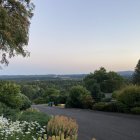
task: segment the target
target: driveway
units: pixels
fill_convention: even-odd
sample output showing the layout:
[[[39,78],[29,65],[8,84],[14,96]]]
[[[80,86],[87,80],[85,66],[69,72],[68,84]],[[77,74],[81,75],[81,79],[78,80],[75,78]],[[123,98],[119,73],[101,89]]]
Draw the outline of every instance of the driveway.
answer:
[[[41,111],[51,115],[63,115],[71,117],[75,119],[76,119],[77,122],[79,126],[78,140],[92,140],[92,138],[96,138],[96,140],[140,140],[140,116],[131,115],[115,113],[111,113],[94,111],[89,110],[77,109],[66,109],[55,107],[47,107],[44,105],[33,105],[33,107],[38,109]]]

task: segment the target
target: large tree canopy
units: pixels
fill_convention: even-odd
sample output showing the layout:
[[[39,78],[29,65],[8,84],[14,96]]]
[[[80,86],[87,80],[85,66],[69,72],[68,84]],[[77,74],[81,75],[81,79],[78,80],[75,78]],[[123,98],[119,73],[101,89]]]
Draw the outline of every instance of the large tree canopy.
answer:
[[[0,0],[0,44],[1,60],[0,62],[7,65],[9,63],[7,59],[7,54],[9,58],[10,58],[16,55],[21,55],[24,57],[30,54],[27,52],[29,51],[25,50],[24,46],[28,45],[29,36],[29,32],[30,20],[31,19],[33,15],[32,10],[33,12],[34,7],[33,3],[29,0]]]
[[[101,97],[101,92],[106,93],[111,93],[116,90],[120,88],[123,84],[123,82],[124,82],[122,77],[116,73],[111,71],[109,72],[107,72],[105,68],[101,67],[98,71],[97,69],[94,73],[91,73],[84,78],[84,84],[86,87],[91,93],[93,97],[96,101],[99,101],[102,96]]]

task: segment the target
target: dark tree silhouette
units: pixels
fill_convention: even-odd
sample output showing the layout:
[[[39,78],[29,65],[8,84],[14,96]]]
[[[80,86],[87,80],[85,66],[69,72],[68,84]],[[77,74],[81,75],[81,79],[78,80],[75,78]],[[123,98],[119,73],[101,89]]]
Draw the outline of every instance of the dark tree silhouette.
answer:
[[[133,83],[137,85],[140,85],[140,60],[139,60],[135,68],[135,71],[133,75]]]

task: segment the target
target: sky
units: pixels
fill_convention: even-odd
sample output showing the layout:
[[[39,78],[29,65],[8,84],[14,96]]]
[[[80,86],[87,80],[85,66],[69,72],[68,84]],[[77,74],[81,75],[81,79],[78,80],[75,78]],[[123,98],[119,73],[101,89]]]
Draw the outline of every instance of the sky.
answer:
[[[34,16],[31,21],[29,41],[29,45],[25,47],[31,53],[30,57],[24,58],[20,57],[20,56],[10,59],[10,63],[8,67],[4,67],[0,72],[0,75],[17,75],[40,74],[73,74],[88,73],[100,68],[101,66],[105,67],[109,71],[117,71],[134,70],[137,63],[140,58],[140,0],[40,0],[33,0],[36,7],[34,12]]]

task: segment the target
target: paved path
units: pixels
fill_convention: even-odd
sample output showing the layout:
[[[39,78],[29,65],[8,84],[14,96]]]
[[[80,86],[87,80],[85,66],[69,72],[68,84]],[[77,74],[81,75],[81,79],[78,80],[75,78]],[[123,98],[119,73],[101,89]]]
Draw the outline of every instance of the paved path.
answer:
[[[64,115],[69,116],[77,120],[77,121],[79,125],[79,133],[78,140],[92,140],[93,137],[97,139],[95,140],[140,140],[140,116],[131,115],[123,114],[112,113],[100,112],[86,110],[78,109],[63,109],[55,107],[48,107],[41,105],[34,105],[33,107],[37,108],[41,111],[52,115]]]

